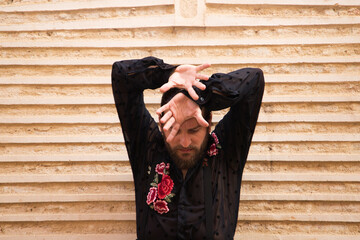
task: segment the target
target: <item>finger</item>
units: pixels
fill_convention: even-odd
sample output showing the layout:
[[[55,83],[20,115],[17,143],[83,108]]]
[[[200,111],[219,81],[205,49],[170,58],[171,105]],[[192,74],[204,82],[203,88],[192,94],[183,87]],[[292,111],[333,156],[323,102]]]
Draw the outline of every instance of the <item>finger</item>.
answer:
[[[196,77],[196,79],[204,80],[208,80],[209,78],[209,76],[202,74],[197,74]]]
[[[175,118],[173,117],[171,117],[166,123],[163,128],[166,132],[167,131],[171,128],[175,121]]]
[[[191,87],[190,86],[187,90],[189,94],[194,100],[198,100],[199,97],[198,96],[194,89]]]
[[[160,123],[164,124],[165,123],[172,117],[172,112],[171,111],[167,111],[164,116],[160,119]]]
[[[193,85],[195,86],[201,90],[205,90],[206,88],[206,86],[202,83],[198,81],[196,81]]]
[[[179,72],[183,71],[183,70],[188,68],[190,66],[188,65],[182,65],[178,66],[175,70],[175,72]]]
[[[162,93],[166,92],[174,86],[175,85],[171,82],[167,82],[169,83],[166,83],[160,87],[160,92]]]
[[[204,127],[208,127],[209,125],[209,124],[203,117],[201,113],[197,113],[195,116],[195,118],[199,124],[200,125]]]
[[[169,104],[166,104],[162,106],[156,111],[156,112],[159,116],[161,113],[166,111],[169,110]]]
[[[167,138],[166,140],[167,142],[171,142],[173,140],[177,133],[179,129],[180,125],[176,123],[175,123],[172,129],[171,129],[170,133]]]
[[[211,66],[210,64],[206,63],[204,64],[202,64],[196,67],[196,71],[198,72],[203,70]]]

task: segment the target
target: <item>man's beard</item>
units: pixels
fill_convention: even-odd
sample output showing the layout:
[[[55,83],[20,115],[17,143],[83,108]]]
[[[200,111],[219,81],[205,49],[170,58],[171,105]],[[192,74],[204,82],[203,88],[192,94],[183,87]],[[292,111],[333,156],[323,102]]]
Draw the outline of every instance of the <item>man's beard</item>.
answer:
[[[181,156],[177,153],[179,148],[180,149],[184,147],[178,146],[180,145],[174,147],[172,150],[170,146],[165,140],[166,146],[169,153],[176,166],[180,169],[190,169],[190,168],[195,166],[198,161],[203,158],[207,146],[208,136],[207,134],[201,145],[199,149],[191,145],[186,148],[188,149],[192,149],[191,153],[187,154],[184,154],[188,156],[184,156],[186,157]]]

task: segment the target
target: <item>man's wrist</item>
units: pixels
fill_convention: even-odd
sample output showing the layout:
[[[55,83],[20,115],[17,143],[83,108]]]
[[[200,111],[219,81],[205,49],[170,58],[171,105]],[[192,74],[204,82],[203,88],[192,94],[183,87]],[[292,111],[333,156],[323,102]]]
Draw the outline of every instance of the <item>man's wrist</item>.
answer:
[[[198,88],[194,87],[195,92],[197,93],[199,97],[198,100],[194,100],[190,95],[186,89],[182,89],[180,92],[184,94],[187,97],[193,101],[198,105],[200,106],[204,105],[205,101],[204,97],[201,95],[201,91]]]

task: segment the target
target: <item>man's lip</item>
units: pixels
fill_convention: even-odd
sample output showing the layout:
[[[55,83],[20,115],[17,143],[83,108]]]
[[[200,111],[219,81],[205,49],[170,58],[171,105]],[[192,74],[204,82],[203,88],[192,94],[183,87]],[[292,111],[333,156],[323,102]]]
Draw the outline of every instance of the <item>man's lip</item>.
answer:
[[[178,150],[183,153],[187,153],[192,151],[194,149],[190,148],[179,148]]]

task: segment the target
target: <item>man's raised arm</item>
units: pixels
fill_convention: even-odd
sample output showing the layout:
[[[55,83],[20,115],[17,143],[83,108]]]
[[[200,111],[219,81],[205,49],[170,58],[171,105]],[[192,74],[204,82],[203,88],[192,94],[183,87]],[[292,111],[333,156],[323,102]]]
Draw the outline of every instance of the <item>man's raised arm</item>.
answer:
[[[112,75],[112,88],[117,112],[121,123],[123,134],[129,157],[133,169],[136,169],[140,165],[139,161],[144,158],[139,155],[145,150],[147,141],[151,138],[157,129],[157,125],[145,107],[143,96],[143,91],[146,89],[155,89],[160,87],[164,84],[168,82],[169,77],[177,67],[172,65],[166,64],[160,59],[152,57],[147,57],[147,58],[131,60],[118,61],[113,64]]]

